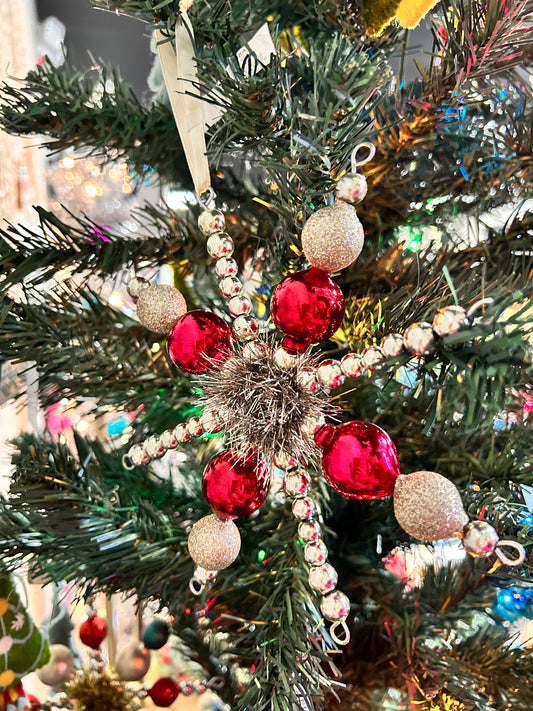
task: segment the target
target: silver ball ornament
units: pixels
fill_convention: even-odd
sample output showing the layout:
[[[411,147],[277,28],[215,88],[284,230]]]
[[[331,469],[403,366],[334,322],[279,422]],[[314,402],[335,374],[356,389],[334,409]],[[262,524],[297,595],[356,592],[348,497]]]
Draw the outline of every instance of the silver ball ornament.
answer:
[[[443,337],[457,332],[469,324],[465,309],[459,306],[452,305],[440,309],[433,320],[433,329],[438,336]]]
[[[285,474],[283,481],[283,487],[286,494],[293,498],[297,498],[304,497],[310,489],[311,485],[311,477],[304,469],[299,469],[295,471]]]
[[[198,226],[200,230],[205,236],[209,236],[215,233],[222,232],[225,227],[225,221],[224,214],[216,209],[212,211],[205,211],[201,213],[198,219]]]
[[[189,432],[185,423],[180,423],[174,428],[173,433],[178,443],[183,443],[188,441],[191,439],[191,435]]]
[[[463,545],[466,551],[474,557],[488,557],[493,553],[499,541],[499,537],[497,531],[489,523],[479,520],[471,521],[464,527],[463,536]]]
[[[325,619],[332,622],[341,621],[347,618],[350,612],[350,603],[349,599],[345,594],[338,590],[331,592],[323,597],[320,604],[320,610]]]
[[[361,357],[361,365],[366,369],[370,370],[374,370],[384,358],[384,354],[382,350],[379,346],[373,346],[367,348],[362,352]]]
[[[139,444],[132,446],[128,453],[131,460],[134,465],[138,466],[149,463],[149,458],[145,452],[142,445]]]
[[[321,531],[320,524],[316,521],[305,521],[301,522],[298,526],[298,534],[302,541],[306,543],[315,542],[321,538]]]
[[[239,554],[241,543],[240,533],[234,522],[230,520],[223,521],[213,514],[204,517],[194,524],[188,537],[188,547],[190,556],[197,565],[208,570],[222,570],[232,564]]]
[[[234,248],[233,240],[225,233],[218,233],[212,234],[207,241],[207,250],[209,255],[214,258],[230,257],[233,254]]]
[[[159,436],[154,434],[149,437],[143,444],[143,448],[145,453],[149,458],[154,459],[159,457],[163,455],[165,450],[160,440]]]
[[[173,430],[165,430],[160,436],[160,442],[162,446],[166,449],[173,449],[177,447],[178,441],[175,435]]]
[[[237,339],[243,341],[250,340],[254,340],[258,337],[259,331],[259,321],[252,315],[241,315],[236,318],[232,326],[233,333]]]
[[[223,277],[236,275],[238,271],[238,265],[236,261],[232,258],[223,257],[219,258],[215,264],[215,271],[219,277]]]
[[[188,433],[193,437],[200,437],[204,432],[204,430],[199,417],[192,417],[187,421],[186,426]]]
[[[338,577],[337,573],[334,567],[328,563],[325,563],[319,566],[313,567],[309,570],[308,581],[311,588],[323,595],[334,590],[337,583]]]
[[[404,337],[400,334],[396,333],[392,333],[382,339],[380,346],[383,353],[386,358],[395,357],[401,354],[405,350],[404,341]]]
[[[144,677],[150,668],[151,658],[150,650],[146,648],[142,642],[135,640],[126,645],[119,653],[116,662],[116,670],[118,675],[122,681],[138,681]]]
[[[404,345],[407,350],[417,356],[429,355],[433,351],[435,343],[435,338],[431,324],[427,322],[417,322],[407,328],[404,335]]]
[[[137,315],[141,323],[149,330],[158,333],[168,333],[178,318],[184,315],[187,310],[185,299],[179,290],[172,286],[163,284],[151,285],[140,292],[137,302]]]
[[[246,315],[250,313],[252,308],[252,303],[249,297],[242,293],[231,298],[228,303],[228,308],[230,313],[233,318],[235,318],[242,315]]]
[[[314,501],[308,497],[296,498],[292,505],[292,510],[293,514],[297,519],[301,520],[305,520],[311,518],[316,511],[316,507]]]
[[[354,205],[362,201],[366,196],[368,188],[366,179],[364,175],[357,173],[348,173],[339,179],[336,186],[336,196],[338,199],[348,203]]]
[[[361,252],[364,242],[364,232],[355,210],[352,206],[340,201],[332,206],[325,207],[312,214],[305,224],[301,235],[303,251],[307,259],[312,266],[327,272],[334,272],[347,267],[355,261]]]
[[[304,556],[307,563],[312,566],[321,566],[327,561],[328,555],[328,550],[323,540],[319,539],[316,541],[311,543],[307,543],[304,550]]]
[[[73,678],[75,671],[73,651],[67,646],[59,644],[52,644],[50,647],[50,661],[36,672],[39,679],[43,684],[54,687],[59,686]]]
[[[333,389],[339,387],[344,381],[346,377],[342,371],[340,362],[333,359],[326,359],[320,363],[316,371],[316,378],[323,387],[329,389]]]
[[[363,368],[362,363],[362,359],[360,355],[353,353],[349,353],[342,358],[340,363],[342,371],[347,377],[353,378],[358,376],[362,372]]]
[[[219,283],[219,289],[221,293],[224,297],[229,299],[236,296],[242,292],[243,286],[241,282],[237,277],[233,276],[223,277]]]

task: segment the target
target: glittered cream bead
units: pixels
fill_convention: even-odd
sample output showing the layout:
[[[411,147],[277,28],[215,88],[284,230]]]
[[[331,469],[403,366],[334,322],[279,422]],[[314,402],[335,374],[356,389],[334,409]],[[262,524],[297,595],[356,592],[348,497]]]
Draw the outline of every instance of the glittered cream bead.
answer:
[[[301,235],[302,249],[307,259],[313,267],[328,272],[334,272],[347,267],[355,261],[361,252],[364,242],[364,232],[355,210],[352,206],[343,202],[339,202],[334,205],[322,208],[312,214],[305,224]]]
[[[219,415],[217,411],[212,409],[205,409],[200,417],[200,424],[204,431],[208,433],[217,433],[221,431],[222,425]]]
[[[349,353],[343,357],[340,362],[341,369],[345,376],[353,378],[358,376],[362,372],[363,368],[361,361],[361,356],[357,354],[353,353]]]
[[[233,253],[234,247],[233,240],[225,233],[215,233],[210,236],[207,242],[207,250],[209,255],[214,258],[230,257]]]
[[[338,199],[353,205],[362,201],[367,193],[367,182],[364,175],[357,173],[348,173],[340,178],[336,186],[336,196]]]
[[[198,226],[200,230],[205,236],[209,236],[215,233],[224,231],[225,225],[225,219],[223,213],[217,210],[205,211],[201,213],[198,219]]]
[[[293,514],[297,519],[301,520],[305,520],[311,518],[316,511],[316,507],[314,501],[308,497],[302,497],[295,500],[292,505],[292,510]]]
[[[161,445],[166,449],[173,449],[177,447],[178,441],[175,435],[173,430],[166,430],[161,434],[160,439]]]
[[[419,322],[413,324],[406,329],[404,336],[404,344],[407,350],[417,356],[429,355],[433,351],[435,343],[435,338],[431,324],[424,322]]]
[[[295,470],[297,471],[285,474],[283,481],[283,487],[286,494],[293,498],[300,498],[305,496],[309,492],[311,485],[311,477],[306,471],[302,469]]]
[[[219,289],[222,295],[226,298],[231,298],[242,292],[243,286],[240,280],[234,276],[230,276],[222,279],[219,283]]]
[[[179,290],[172,286],[163,284],[151,285],[141,291],[137,301],[137,315],[141,323],[148,329],[156,333],[167,333],[178,319],[186,313],[187,309],[185,299]]]
[[[317,368],[316,373],[316,377],[319,383],[325,388],[332,389],[339,387],[345,381],[345,376],[341,368],[340,362],[333,359],[325,359]]]
[[[474,557],[486,557],[491,555],[494,551],[499,541],[499,537],[494,527],[484,521],[478,520],[469,522],[464,528],[463,535],[463,547]]]
[[[254,340],[258,337],[259,331],[259,321],[252,315],[241,315],[236,318],[232,325],[233,333],[237,339],[242,341],[249,340]]]
[[[128,454],[131,460],[134,465],[139,466],[148,463],[150,458],[145,452],[142,445],[137,444],[130,448]]]
[[[231,298],[228,303],[228,308],[231,316],[235,318],[241,315],[246,315],[250,313],[252,309],[252,303],[249,297],[241,293],[238,295]]]
[[[173,432],[176,438],[178,443],[183,443],[188,441],[192,438],[188,431],[185,423],[180,423],[174,428]]]
[[[438,336],[443,337],[458,332],[460,329],[470,325],[464,308],[455,305],[451,305],[440,309],[433,320],[433,329]]]
[[[347,596],[339,590],[331,592],[323,597],[320,604],[320,610],[325,619],[332,622],[341,621],[347,618],[350,612],[350,602]]]
[[[236,275],[238,271],[238,266],[236,261],[232,258],[222,257],[215,262],[215,271],[219,277],[224,277]]]
[[[294,366],[297,362],[298,356],[290,353],[283,348],[280,347],[275,350],[273,357],[275,362],[277,366],[283,369],[290,368]]]
[[[151,435],[143,444],[143,448],[146,454],[152,459],[160,457],[165,451],[157,435]]]
[[[187,421],[186,426],[187,430],[192,437],[200,437],[204,432],[201,422],[199,417],[192,417]]]
[[[307,563],[312,566],[321,566],[326,562],[328,555],[328,551],[326,545],[323,540],[319,539],[312,543],[307,543],[304,550],[304,557]]]
[[[404,341],[404,337],[400,334],[396,333],[392,333],[382,339],[381,344],[381,348],[385,357],[395,357],[401,354],[405,350]]]
[[[191,529],[188,540],[188,547],[190,556],[197,565],[207,570],[222,570],[232,564],[239,554],[241,543],[240,533],[236,525],[230,520],[223,521],[215,515],[208,515],[196,522]]]
[[[149,281],[142,277],[138,276],[133,276],[135,277],[131,278],[127,286],[127,290],[129,294],[133,299],[137,299],[142,291],[150,285]]]
[[[301,540],[307,543],[317,541],[321,536],[321,531],[320,524],[316,521],[305,521],[301,522],[298,526],[298,534]]]
[[[308,576],[308,580],[310,587],[323,595],[334,590],[338,580],[338,576],[336,570],[328,563],[311,568]]]
[[[361,364],[364,369],[374,370],[384,358],[383,352],[379,346],[373,346],[364,350],[361,355]]]

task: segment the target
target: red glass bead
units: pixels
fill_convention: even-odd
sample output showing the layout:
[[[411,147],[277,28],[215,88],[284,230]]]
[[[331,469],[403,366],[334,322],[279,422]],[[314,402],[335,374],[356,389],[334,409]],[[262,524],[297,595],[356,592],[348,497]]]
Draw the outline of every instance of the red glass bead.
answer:
[[[83,644],[96,650],[99,649],[101,644],[105,638],[107,633],[107,627],[106,620],[98,616],[87,618],[80,626],[79,636]]]
[[[246,455],[230,450],[226,450],[214,456],[207,465],[203,473],[202,486],[204,496],[218,517],[224,520],[248,516],[260,507],[264,502],[268,493],[270,480],[263,462],[259,459],[256,450],[249,450]]]
[[[148,693],[152,700],[157,706],[164,707],[169,707],[174,702],[178,695],[180,690],[178,685],[171,677],[164,677],[159,679],[158,679],[148,691]]]
[[[303,352],[309,345],[326,340],[340,327],[344,316],[345,303],[342,291],[326,272],[313,268],[303,271],[297,272],[286,277],[276,286],[272,294],[271,303],[272,318],[278,330],[286,335],[281,344],[285,350],[292,353]]]
[[[231,330],[224,320],[215,314],[204,310],[194,310],[185,314],[176,321],[169,333],[167,339],[167,346],[170,358],[178,368],[187,372],[197,374],[204,373],[213,367],[213,361],[220,363],[224,362],[231,354],[232,344],[232,337]]]
[[[322,450],[322,469],[327,482],[339,493],[348,498],[368,500],[392,495],[396,479],[400,473],[399,463],[395,446],[390,437],[385,431],[373,423],[360,421],[352,421],[339,426],[325,425],[315,434],[315,441]]]

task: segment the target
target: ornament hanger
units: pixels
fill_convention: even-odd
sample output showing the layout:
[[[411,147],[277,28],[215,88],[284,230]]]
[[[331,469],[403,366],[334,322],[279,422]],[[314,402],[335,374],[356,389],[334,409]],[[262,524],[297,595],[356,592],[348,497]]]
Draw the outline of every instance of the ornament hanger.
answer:
[[[363,142],[357,145],[356,145],[351,154],[351,173],[357,173],[357,168],[369,162],[374,158],[376,151],[374,144],[367,142]],[[364,157],[358,160],[356,155],[363,150],[367,150],[368,154]]]

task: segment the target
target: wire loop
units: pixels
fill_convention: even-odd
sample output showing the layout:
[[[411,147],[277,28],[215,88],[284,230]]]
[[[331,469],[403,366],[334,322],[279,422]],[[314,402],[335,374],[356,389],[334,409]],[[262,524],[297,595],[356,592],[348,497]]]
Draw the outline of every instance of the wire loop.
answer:
[[[526,550],[521,544],[514,540],[502,539],[497,544],[494,552],[503,564],[510,566],[516,566],[520,565],[525,561],[526,555]],[[509,557],[502,549],[504,548],[510,548],[518,551],[517,557]]]
[[[202,206],[206,210],[212,210],[215,204],[216,194],[213,188],[210,187],[201,194],[197,195],[198,201]]]
[[[329,632],[331,636],[335,643],[341,646],[347,645],[350,641],[350,631],[347,625],[346,620],[341,620],[343,621],[338,621],[331,625]],[[339,627],[344,633],[343,637],[339,637],[336,632]]]
[[[351,154],[351,173],[357,173],[357,168],[369,162],[374,158],[376,151],[374,144],[367,142],[362,142],[356,146],[353,150]],[[357,156],[358,152],[365,149],[368,151],[368,155],[361,159],[357,160]]]
[[[122,457],[122,465],[125,469],[129,470],[133,470],[135,467],[129,455],[130,454],[124,454]]]
[[[199,581],[199,580],[194,577],[192,577],[189,582],[189,588],[192,594],[198,596],[203,592],[205,585]]]

